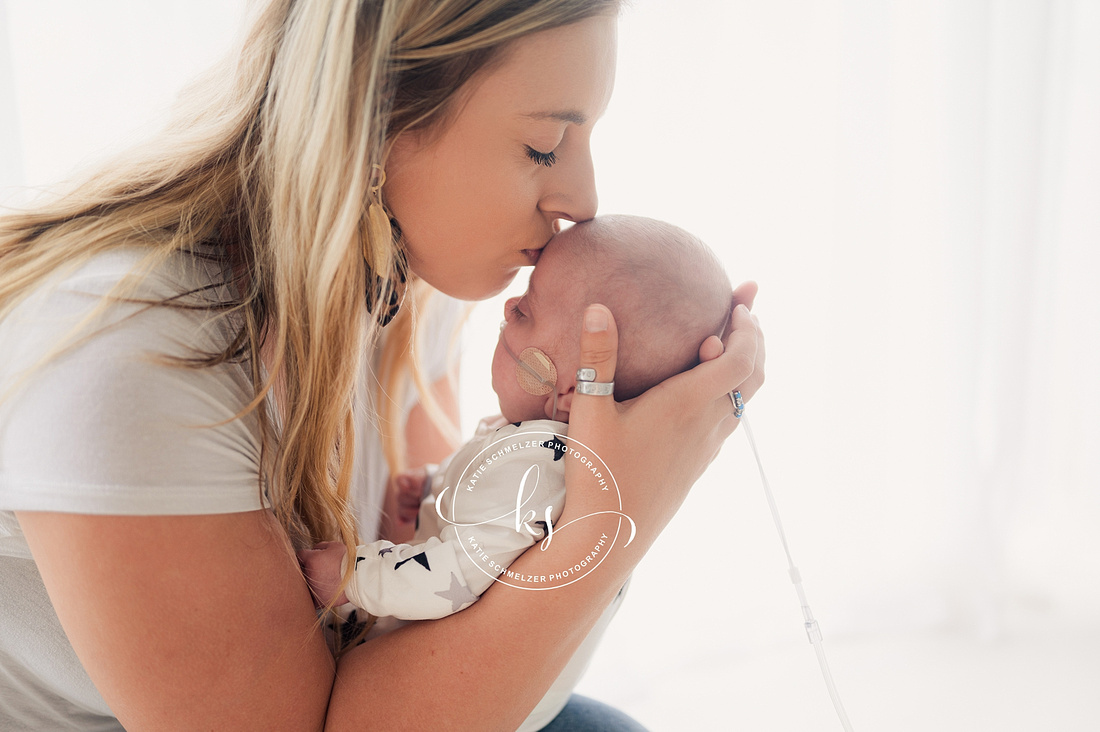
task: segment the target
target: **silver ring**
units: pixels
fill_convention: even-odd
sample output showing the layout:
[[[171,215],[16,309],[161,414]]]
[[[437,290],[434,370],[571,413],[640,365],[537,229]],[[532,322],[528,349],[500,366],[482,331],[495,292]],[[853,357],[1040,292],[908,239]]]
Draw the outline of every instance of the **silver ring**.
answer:
[[[740,419],[744,413],[745,407],[740,391],[736,390],[729,393],[732,402],[734,407],[734,412],[733,416],[738,419]]]
[[[604,396],[611,396],[614,392],[614,382],[599,382],[595,381],[597,375],[595,369],[591,368],[579,368],[576,373],[576,393],[585,395]]]

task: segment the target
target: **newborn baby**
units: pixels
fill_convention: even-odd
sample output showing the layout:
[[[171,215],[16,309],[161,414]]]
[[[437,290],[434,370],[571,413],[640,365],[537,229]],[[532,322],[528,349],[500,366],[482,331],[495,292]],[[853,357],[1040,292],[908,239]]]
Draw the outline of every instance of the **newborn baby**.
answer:
[[[503,416],[481,422],[473,438],[438,467],[395,476],[396,484],[420,500],[415,536],[408,544],[382,540],[358,547],[352,580],[342,593],[339,589],[345,566],[343,544],[327,543],[300,553],[307,580],[322,605],[350,602],[374,615],[413,620],[440,618],[469,606],[496,580],[519,582],[507,568],[527,548],[549,536],[565,502],[564,460],[569,413],[575,391],[582,317],[587,304],[602,302],[613,313],[620,337],[613,398],[620,401],[632,398],[660,382],[697,364],[699,346],[710,334],[721,337],[731,314],[732,288],[719,260],[701,240],[670,224],[634,216],[607,216],[574,226],[558,234],[543,250],[524,295],[508,300],[492,365],[492,382]],[[491,446],[534,445],[497,455]]]

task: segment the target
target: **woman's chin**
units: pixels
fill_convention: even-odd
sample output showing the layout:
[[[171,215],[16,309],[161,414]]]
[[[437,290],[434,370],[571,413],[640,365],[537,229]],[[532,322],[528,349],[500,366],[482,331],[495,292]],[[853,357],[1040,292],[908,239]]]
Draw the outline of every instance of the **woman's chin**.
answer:
[[[496,277],[491,277],[489,271],[478,272],[475,276],[455,276],[455,273],[428,273],[428,276],[414,270],[416,274],[434,288],[444,294],[459,300],[468,301],[482,301],[500,294],[513,282],[521,267],[498,270]]]

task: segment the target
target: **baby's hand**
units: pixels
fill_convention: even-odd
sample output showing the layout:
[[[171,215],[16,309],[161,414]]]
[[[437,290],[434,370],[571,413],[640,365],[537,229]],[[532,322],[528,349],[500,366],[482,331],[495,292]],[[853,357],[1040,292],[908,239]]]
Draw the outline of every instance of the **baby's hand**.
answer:
[[[317,607],[335,607],[348,602],[346,595],[340,588],[342,576],[342,563],[346,553],[345,545],[340,542],[321,542],[313,549],[298,550],[297,555]]]
[[[416,469],[397,474],[393,478],[393,490],[396,495],[396,513],[398,521],[411,524],[415,523],[423,496],[423,489],[427,474],[425,468],[421,467]]]
[[[410,542],[415,532],[417,515],[423,496],[423,489],[427,474],[425,468],[422,467],[393,475],[387,488],[387,493],[383,508],[383,520],[380,532],[381,538],[391,541],[397,544]]]

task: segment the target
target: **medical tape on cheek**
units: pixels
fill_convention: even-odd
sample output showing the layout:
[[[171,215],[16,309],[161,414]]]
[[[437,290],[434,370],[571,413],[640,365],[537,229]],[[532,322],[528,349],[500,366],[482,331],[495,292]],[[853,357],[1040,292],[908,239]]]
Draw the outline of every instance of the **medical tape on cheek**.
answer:
[[[542,396],[550,393],[556,385],[557,376],[556,369],[552,361],[546,354],[536,347],[528,347],[522,351],[516,359],[516,375],[519,385],[525,392],[537,396]]]
[[[550,393],[556,387],[557,372],[552,360],[546,354],[536,347],[528,347],[518,356],[511,350],[503,336],[503,332],[508,322],[504,321],[500,325],[501,334],[500,339],[505,351],[516,363],[516,372],[517,382],[524,391],[535,396],[542,396]],[[557,395],[555,401],[554,411],[556,416]]]

